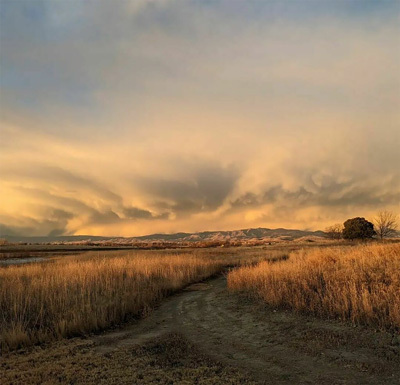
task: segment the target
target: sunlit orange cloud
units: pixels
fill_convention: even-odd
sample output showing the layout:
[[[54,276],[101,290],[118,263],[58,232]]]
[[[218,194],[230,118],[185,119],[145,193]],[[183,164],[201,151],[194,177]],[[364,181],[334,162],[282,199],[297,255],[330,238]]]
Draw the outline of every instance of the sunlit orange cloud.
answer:
[[[308,2],[270,6],[250,2],[241,9],[229,2],[217,4],[174,1],[115,2],[112,15],[106,1],[97,7],[78,2],[69,8],[43,1],[45,12],[27,13],[21,7],[35,7],[22,1],[2,7],[6,22],[1,24],[1,77],[2,83],[0,163],[1,235],[87,234],[131,236],[159,232],[193,231],[261,227],[320,229],[353,216],[363,216],[372,219],[378,209],[387,208],[400,213],[400,146],[399,113],[400,97],[398,11],[383,7],[377,12],[347,9],[345,4],[328,4],[315,10]]]

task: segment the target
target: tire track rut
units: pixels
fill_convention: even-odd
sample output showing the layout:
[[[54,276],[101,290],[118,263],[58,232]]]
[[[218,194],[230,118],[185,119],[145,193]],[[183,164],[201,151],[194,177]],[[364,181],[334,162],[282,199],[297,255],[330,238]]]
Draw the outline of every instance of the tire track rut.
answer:
[[[95,337],[96,348],[99,352],[106,353],[116,349],[122,349],[144,344],[148,341],[170,332],[182,334],[206,354],[220,361],[241,369],[251,378],[267,384],[400,384],[400,346],[390,345],[392,340],[390,334],[382,333],[377,337],[375,332],[364,329],[355,329],[348,325],[305,317],[289,312],[262,309],[252,302],[226,292],[226,278],[220,277],[204,283],[191,285],[182,292],[167,299],[146,318],[124,328]],[[385,355],[385,349],[393,353]]]

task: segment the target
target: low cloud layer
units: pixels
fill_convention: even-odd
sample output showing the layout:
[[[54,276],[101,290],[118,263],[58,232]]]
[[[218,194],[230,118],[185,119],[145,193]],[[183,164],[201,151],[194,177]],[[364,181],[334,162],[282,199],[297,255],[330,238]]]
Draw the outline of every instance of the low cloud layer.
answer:
[[[275,2],[187,1],[181,0],[96,2],[96,6],[90,2],[28,1],[5,2],[1,9],[1,34],[0,199],[0,234],[27,235],[92,234],[97,235],[141,235],[147,233],[278,226],[315,229],[359,215],[371,218],[383,207],[400,213],[400,148],[399,107],[400,103],[399,2],[382,2],[334,1]]]

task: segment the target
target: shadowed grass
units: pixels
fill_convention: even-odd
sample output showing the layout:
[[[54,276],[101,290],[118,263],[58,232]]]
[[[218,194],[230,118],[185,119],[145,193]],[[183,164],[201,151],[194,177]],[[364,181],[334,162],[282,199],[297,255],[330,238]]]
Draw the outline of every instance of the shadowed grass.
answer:
[[[178,334],[168,334],[151,341],[144,346],[135,346],[128,349],[119,349],[105,355],[95,351],[92,341],[78,338],[67,341],[61,341],[50,344],[44,349],[36,347],[30,349],[23,354],[17,354],[5,355],[0,362],[0,383],[14,385],[70,384],[93,385],[104,384],[127,385],[138,384],[143,385],[158,384],[162,385],[179,384],[189,384],[208,385],[221,383],[235,385],[243,384],[250,385],[256,384],[236,369],[220,363],[206,356],[182,336]]]

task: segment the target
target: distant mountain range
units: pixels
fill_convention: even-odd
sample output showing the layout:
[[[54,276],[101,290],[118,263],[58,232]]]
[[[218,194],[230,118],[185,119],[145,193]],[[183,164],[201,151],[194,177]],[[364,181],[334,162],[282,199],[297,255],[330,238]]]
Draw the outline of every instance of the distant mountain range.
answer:
[[[90,241],[99,242],[106,241],[123,242],[149,242],[153,241],[168,242],[187,242],[210,241],[222,241],[239,240],[262,239],[276,238],[285,239],[295,239],[310,236],[322,237],[325,235],[323,231],[310,231],[280,228],[276,229],[260,228],[245,229],[230,231],[208,231],[192,233],[154,234],[136,237],[109,237],[86,235],[60,236],[37,236],[33,237],[19,236],[9,236],[5,235],[0,237],[10,242],[39,243],[50,243],[57,242],[62,243]]]

